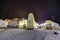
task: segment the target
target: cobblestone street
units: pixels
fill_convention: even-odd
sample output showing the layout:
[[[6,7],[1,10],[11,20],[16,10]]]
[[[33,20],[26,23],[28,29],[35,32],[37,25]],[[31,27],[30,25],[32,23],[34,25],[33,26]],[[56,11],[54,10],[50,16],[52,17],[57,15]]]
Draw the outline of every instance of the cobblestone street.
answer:
[[[55,31],[53,30],[54,31],[48,30],[31,30],[19,29],[7,29],[1,32],[0,33],[0,40],[59,40],[60,36],[60,31]],[[57,32],[58,34],[59,35],[54,34],[54,32]]]

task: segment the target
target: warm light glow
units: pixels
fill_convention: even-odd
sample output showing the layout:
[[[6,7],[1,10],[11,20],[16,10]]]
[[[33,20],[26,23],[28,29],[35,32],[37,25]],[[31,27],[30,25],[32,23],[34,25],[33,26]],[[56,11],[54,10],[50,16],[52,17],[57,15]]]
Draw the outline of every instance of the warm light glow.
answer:
[[[24,28],[22,27],[27,26],[27,20],[23,19],[24,20],[20,20],[19,23],[19,28]]]
[[[19,22],[19,25],[22,26],[23,26],[24,23],[23,22]]]

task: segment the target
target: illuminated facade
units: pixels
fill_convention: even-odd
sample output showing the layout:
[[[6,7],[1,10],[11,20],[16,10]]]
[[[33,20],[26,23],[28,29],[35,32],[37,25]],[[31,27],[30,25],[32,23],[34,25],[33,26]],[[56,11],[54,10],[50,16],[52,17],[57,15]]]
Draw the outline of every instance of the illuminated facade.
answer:
[[[18,26],[19,24],[19,28],[26,28],[27,26],[27,20],[23,18],[23,19],[20,20]]]
[[[28,14],[27,26],[28,29],[33,29],[37,28],[37,25],[35,21],[33,13],[29,13],[31,14]]]
[[[52,30],[53,29],[52,25],[52,21],[50,20],[46,20],[45,23],[44,23],[40,25],[42,30],[47,30],[45,29]]]
[[[46,20],[45,23],[44,23],[40,25],[41,27],[41,29],[46,30],[44,29],[53,30],[59,30],[60,28],[59,24],[54,22],[50,20]]]
[[[0,21],[0,27],[7,27],[8,23],[7,21],[1,20]]]

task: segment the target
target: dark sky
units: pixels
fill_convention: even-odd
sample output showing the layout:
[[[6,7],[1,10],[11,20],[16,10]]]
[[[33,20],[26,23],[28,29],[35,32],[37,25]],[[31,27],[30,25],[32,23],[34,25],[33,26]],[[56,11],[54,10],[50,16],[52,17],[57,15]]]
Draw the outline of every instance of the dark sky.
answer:
[[[36,21],[42,21],[48,19],[52,19],[51,16],[54,16],[55,21],[54,19],[54,21],[60,22],[60,2],[57,0],[1,0],[0,3],[0,7],[1,5],[0,10],[0,18],[12,18],[16,17],[21,18],[27,18],[27,16],[29,12],[33,12],[35,16]]]

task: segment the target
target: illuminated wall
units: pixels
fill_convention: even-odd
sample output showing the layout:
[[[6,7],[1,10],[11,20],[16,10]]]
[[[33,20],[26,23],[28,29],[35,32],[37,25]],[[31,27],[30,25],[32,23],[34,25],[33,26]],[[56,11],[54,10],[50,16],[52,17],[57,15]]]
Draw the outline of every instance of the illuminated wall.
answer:
[[[27,24],[27,20],[23,18],[23,19],[20,20],[18,26],[19,24],[19,28],[24,28],[25,27],[26,29]]]
[[[27,28],[37,28],[37,25],[35,21],[33,13],[29,13],[31,14],[28,14],[27,26]]]

